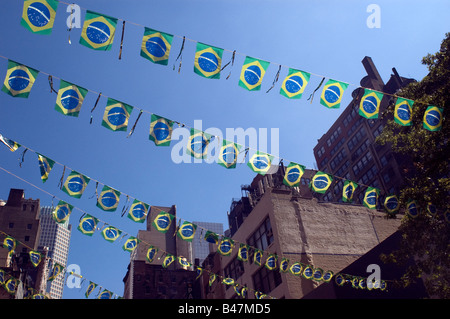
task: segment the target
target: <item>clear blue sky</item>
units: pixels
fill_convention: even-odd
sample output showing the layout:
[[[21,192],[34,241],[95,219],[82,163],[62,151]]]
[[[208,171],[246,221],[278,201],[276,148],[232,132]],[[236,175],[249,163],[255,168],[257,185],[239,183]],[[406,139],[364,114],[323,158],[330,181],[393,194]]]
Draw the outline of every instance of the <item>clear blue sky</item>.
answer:
[[[366,56],[371,56],[384,81],[388,80],[394,66],[402,76],[422,79],[428,71],[420,62],[424,55],[438,51],[445,32],[450,31],[450,4],[447,0],[435,1],[220,1],[198,0],[194,1],[80,0],[75,2],[81,7],[225,49],[223,63],[229,62],[233,49],[237,53],[230,79],[225,81],[229,66],[220,80],[211,80],[200,77],[193,72],[195,42],[186,41],[181,74],[171,70],[182,41],[179,36],[174,39],[168,67],[154,64],[139,56],[143,27],[126,23],[122,60],[118,60],[121,22],[111,52],[94,51],[78,44],[81,29],[73,29],[70,33],[72,44],[68,43],[66,4],[60,3],[52,35],[33,34],[20,25],[23,1],[17,0],[1,0],[0,8],[0,55],[153,113],[193,126],[195,120],[202,120],[203,129],[215,127],[225,132],[226,128],[267,128],[270,136],[270,128],[279,128],[279,153],[283,158],[314,168],[313,147],[350,101],[355,85],[350,85],[344,97],[341,109],[329,110],[319,104],[320,90],[311,105],[306,99],[322,78],[314,74],[301,100],[289,100],[278,93],[282,81],[290,67],[357,85],[365,73],[361,60]],[[240,197],[240,186],[251,182],[255,174],[244,164],[231,171],[216,164],[175,164],[171,159],[171,148],[156,147],[148,138],[150,114],[143,114],[131,139],[123,132],[113,132],[100,125],[107,99],[102,98],[93,114],[93,124],[89,125],[90,111],[98,96],[88,93],[78,118],[66,117],[54,110],[56,94],[50,93],[46,75],[40,73],[28,99],[13,98],[0,91],[0,133],[97,180],[152,205],[165,206],[176,205],[179,218],[192,221],[222,222],[227,229],[227,214],[232,198]],[[71,220],[73,229],[68,263],[79,264],[82,275],[119,295],[123,294],[123,280],[129,260],[129,254],[121,250],[122,243],[107,243],[99,233],[90,238],[75,230],[82,212],[74,210]],[[120,217],[124,196],[116,213],[106,213],[95,206],[95,184],[91,182],[81,200],[71,198],[57,188],[62,171],[62,166],[55,166],[47,183],[41,184],[36,154],[28,151],[21,169],[18,161],[23,149],[13,153],[1,146],[0,151],[0,166],[87,212],[133,235],[145,226]],[[259,92],[249,92],[238,86],[240,70],[246,54],[271,62]],[[0,198],[7,198],[10,188],[24,188],[26,197],[41,198],[41,205],[50,205],[53,198],[0,170]],[[381,28],[368,28],[366,7],[374,2],[381,8]],[[85,284],[82,289],[65,289],[64,298],[84,298]],[[283,64],[279,81],[273,90],[266,94],[278,69],[277,64]],[[6,73],[7,61],[0,58],[0,71],[2,82]],[[134,123],[139,111],[133,110],[129,126]],[[59,80],[54,79],[55,88],[59,88]]]

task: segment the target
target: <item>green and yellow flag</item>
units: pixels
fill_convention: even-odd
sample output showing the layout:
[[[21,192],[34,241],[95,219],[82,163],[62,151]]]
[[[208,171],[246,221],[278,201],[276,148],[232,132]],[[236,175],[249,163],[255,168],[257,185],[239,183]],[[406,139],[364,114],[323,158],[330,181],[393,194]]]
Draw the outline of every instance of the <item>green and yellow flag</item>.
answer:
[[[259,250],[260,249],[255,249],[253,257],[253,261],[256,265],[261,266],[262,262],[263,255],[263,251]]]
[[[280,272],[285,273],[288,271],[289,271],[289,259],[285,258],[283,258],[280,262]]]
[[[94,233],[96,229],[98,223],[98,219],[88,214],[85,214],[80,220],[79,224],[77,228],[80,232],[88,236],[92,236]]]
[[[206,231],[204,238],[204,240],[210,243],[215,244],[217,245],[219,241],[218,242],[218,237],[219,237],[217,233],[213,232],[208,230],[209,231]]]
[[[298,70],[290,68],[288,74],[284,80],[280,89],[280,94],[288,98],[293,99],[300,99],[310,79],[310,73],[305,72]]]
[[[339,108],[341,103],[344,91],[347,89],[348,85],[347,83],[342,82],[331,79],[330,78],[325,85],[322,91],[320,103],[326,107],[331,108]]]
[[[145,221],[149,207],[149,205],[136,199],[135,198],[130,208],[127,217],[135,222],[142,223]]]
[[[359,114],[364,117],[368,119],[374,119],[378,118],[381,102],[383,95],[382,93],[368,89],[364,89],[364,94],[361,99],[360,101]]]
[[[72,170],[68,177],[67,178],[63,186],[62,190],[70,196],[76,198],[81,198],[82,195],[88,184],[90,180],[90,178],[77,172]]]
[[[186,241],[191,242],[192,242],[193,239],[196,231],[197,225],[194,224],[190,222],[184,221],[182,225],[179,228],[177,234],[178,237]]]
[[[399,97],[398,97],[396,101],[394,112],[394,121],[399,124],[403,126],[410,126],[412,121],[412,109],[414,102],[414,101],[407,99]]]
[[[90,281],[85,293],[85,297],[88,298],[91,293],[96,289],[97,285],[97,284],[91,281]]]
[[[222,49],[201,43],[197,42],[195,57],[194,66],[194,72],[199,75],[207,78],[214,79],[219,79],[220,77],[221,66],[223,51]]]
[[[314,271],[313,267],[309,265],[305,266],[305,267],[303,271],[302,276],[307,279],[311,279],[313,275],[313,271]]]
[[[191,263],[187,261],[187,258],[182,256],[178,256],[177,260],[178,260],[179,265],[184,269],[186,270],[193,265]]]
[[[406,211],[408,215],[412,218],[416,218],[417,217],[419,213],[419,209],[416,201],[414,200],[409,200],[406,206]]]
[[[131,253],[137,246],[140,241],[140,240],[135,237],[131,236],[126,240],[126,241],[122,247],[123,250]]]
[[[60,86],[58,92],[56,101],[55,110],[65,115],[69,116],[78,117],[83,101],[87,94],[88,90],[81,87],[65,81],[60,79]]]
[[[80,44],[92,49],[97,50],[101,50],[106,51],[111,50],[111,46],[113,42],[116,30],[117,19],[88,10],[87,9],[80,39]]]
[[[329,174],[319,171],[313,176],[313,177],[310,183],[310,188],[315,192],[323,194],[327,191],[331,184],[333,180],[332,176]]]
[[[169,146],[171,141],[171,137],[173,129],[173,124],[174,122],[170,120],[159,116],[152,113],[151,118],[150,131],[149,135],[149,139],[154,142],[156,146]]]
[[[247,262],[249,257],[248,253],[249,251],[249,246],[245,244],[241,243],[239,248],[237,256],[238,260],[245,262]]]
[[[50,173],[50,172],[53,167],[55,162],[49,158],[37,153],[39,166],[40,170],[41,178],[42,182],[46,182]]]
[[[285,175],[283,181],[283,183],[287,186],[292,187],[296,187],[300,185],[302,175],[304,174],[305,166],[292,162],[286,167],[285,171]]]
[[[62,273],[63,269],[65,268],[64,266],[60,264],[55,262],[53,267],[48,278],[48,281],[53,281],[58,275]]]
[[[7,249],[8,250],[8,254],[11,255],[13,254],[17,245],[17,241],[12,237],[10,236],[6,236],[3,242],[3,248]]]
[[[187,145],[186,152],[193,157],[199,159],[205,159],[207,155],[208,151],[208,146],[211,141],[212,136],[202,131],[192,128],[191,127],[190,136]]]
[[[30,92],[39,72],[39,71],[18,63],[8,59],[8,64],[7,71],[3,86],[2,91],[14,97],[28,98]]]
[[[173,38],[173,35],[166,33],[158,31],[145,27],[144,32],[143,38],[141,46],[141,50],[140,55],[154,63],[163,65],[167,65],[169,57],[171,46]]]
[[[379,189],[371,187],[368,187],[365,193],[363,201],[363,205],[368,208],[371,209],[376,209],[377,201],[378,201]]]
[[[153,226],[159,231],[163,233],[166,233],[169,229],[171,225],[172,219],[173,221],[174,216],[166,212],[160,212],[155,218],[153,222]]]
[[[119,204],[120,192],[108,186],[104,185],[102,190],[98,198],[96,206],[105,211],[111,211],[111,212],[116,210]]]
[[[8,147],[11,152],[15,152],[21,145],[18,143],[12,140],[7,138],[0,134],[0,142],[1,142],[6,146]]]
[[[321,281],[323,279],[324,273],[323,269],[319,268],[315,268],[313,272],[312,279],[316,281]]]
[[[52,213],[52,217],[54,221],[60,224],[62,224],[66,222],[69,218],[73,208],[73,206],[69,204],[64,201],[60,200],[58,204],[55,208]]]
[[[218,164],[228,169],[235,168],[237,163],[238,155],[242,146],[233,142],[230,142],[226,140],[223,140],[222,146],[219,151],[218,162]]]
[[[127,131],[127,128],[130,115],[133,109],[133,107],[127,104],[118,101],[108,97],[107,105],[106,105],[102,123],[102,126],[114,131]]]
[[[18,279],[14,278],[9,278],[7,282],[4,285],[4,286],[8,293],[13,294],[15,294],[17,288],[20,282]]]
[[[25,0],[23,6],[21,25],[30,31],[34,33],[43,34],[51,34],[57,10],[59,1],[55,0]]]
[[[443,108],[441,108],[434,106],[428,106],[424,114],[423,121],[423,127],[428,130],[431,131],[438,131],[442,128],[443,112]]]
[[[344,183],[342,197],[342,201],[345,202],[352,202],[354,193],[356,189],[358,186],[358,184],[350,180],[346,180]]]
[[[252,155],[249,160],[247,164],[247,165],[252,171],[261,175],[265,175],[271,167],[271,163],[274,157],[271,155],[263,152],[257,151],[256,152],[256,153]]]
[[[30,250],[29,254],[30,260],[34,267],[37,267],[40,263],[42,258],[42,254],[36,251]]]
[[[395,195],[387,195],[384,202],[384,206],[387,212],[393,214],[397,213],[399,209],[399,201],[397,196]]]
[[[230,255],[234,246],[234,242],[232,239],[225,237],[223,237],[218,247],[218,251],[222,256],[226,256]]]
[[[265,265],[266,268],[270,270],[273,270],[277,268],[277,256],[273,254],[270,254],[266,260]]]
[[[101,233],[103,238],[109,242],[111,242],[111,243],[117,240],[120,236],[122,232],[122,231],[117,228],[113,226],[108,226],[104,228]]]
[[[158,248],[153,246],[149,246],[149,247],[146,254],[146,258],[149,263],[152,263],[157,254],[158,250]]]
[[[163,261],[162,266],[164,268],[166,268],[170,266],[175,260],[175,256],[171,255],[172,254],[167,254]]]
[[[209,279],[208,284],[209,282],[209,286],[213,286],[212,285],[216,279],[217,277],[217,275],[213,273],[210,273]]]
[[[247,56],[245,59],[241,72],[240,76],[239,85],[240,86],[250,91],[256,91],[261,89],[261,84],[264,77],[266,71],[270,63],[270,62],[265,61],[257,59]]]
[[[98,295],[97,299],[111,299],[113,294],[112,292],[106,289],[105,289]]]

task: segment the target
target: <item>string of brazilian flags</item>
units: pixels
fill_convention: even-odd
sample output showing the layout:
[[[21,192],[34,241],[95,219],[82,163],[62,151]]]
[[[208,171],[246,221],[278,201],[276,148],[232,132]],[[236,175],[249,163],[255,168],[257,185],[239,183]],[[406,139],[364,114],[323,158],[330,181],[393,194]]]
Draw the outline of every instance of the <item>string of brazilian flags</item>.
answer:
[[[91,49],[106,51],[110,50],[114,41],[118,19],[86,9],[84,22],[79,43]],[[34,33],[41,34],[50,34],[52,30],[60,0],[24,0],[21,23],[24,27]],[[196,45],[194,64],[194,72],[200,76],[210,79],[220,79],[221,71],[231,63],[233,65],[236,52],[234,50],[231,61],[222,67],[223,49],[210,45],[195,41]],[[168,65],[174,35],[156,30],[144,26],[144,32],[141,45],[140,55],[153,63],[161,65]],[[261,85],[267,69],[271,63],[257,58],[246,56],[240,73],[239,86],[250,91],[256,91],[261,90]],[[300,99],[310,79],[311,73],[289,67],[288,73],[281,85],[280,94],[290,99]],[[320,104],[328,108],[339,108],[343,95],[349,84],[344,82],[332,79],[328,79],[323,88],[321,95]],[[381,101],[385,93],[365,88],[361,99],[358,113],[369,120],[378,118]],[[23,67],[20,71],[17,67],[10,72],[20,73],[25,77],[20,80],[15,76],[7,88],[7,92],[15,96],[27,95],[37,72]],[[410,126],[413,111],[414,101],[388,94],[397,97],[394,113],[395,122],[403,126]],[[441,130],[443,117],[443,108],[429,104],[424,114],[423,121],[423,128],[432,131]],[[122,104],[121,109],[121,115],[112,117],[120,124],[109,123],[113,129],[123,129],[125,124],[124,120],[129,114],[131,108]],[[75,101],[67,96],[66,107],[61,107],[61,111],[75,116],[79,110]],[[64,87],[70,86],[70,90],[76,92],[79,100],[86,92],[66,82]],[[120,50],[121,57],[125,24],[123,19],[122,35]],[[181,58],[186,38],[183,37],[182,47],[176,59]],[[267,92],[273,88],[279,77],[281,64],[272,86]],[[314,92],[323,84],[324,77],[320,85]],[[29,82],[27,86],[25,79]],[[114,105],[110,107],[116,109]]]
[[[3,244],[3,248],[7,249],[10,256],[14,253],[16,248],[20,245],[26,247],[29,251],[29,260],[34,267],[38,267],[43,260],[42,254],[6,233],[0,230],[0,234],[4,235]],[[9,293],[13,295],[16,293],[21,281],[6,270],[0,268],[0,286],[4,288]],[[85,293],[85,297],[88,298],[97,287],[99,288],[96,298],[99,299],[111,299],[117,295],[119,299],[123,298],[104,288],[96,283],[91,281],[90,281]],[[34,288],[26,286],[23,297],[25,299],[49,299],[49,294],[41,293]],[[64,266],[52,260],[53,265],[46,281],[51,282],[59,276],[64,274]],[[72,275],[81,279],[86,280],[82,276],[73,272],[66,272],[66,275]],[[47,258],[51,261],[52,258]]]
[[[367,280],[363,277],[340,273],[334,275],[333,271],[325,271],[321,268],[299,262],[292,262],[287,258],[272,253],[266,252],[246,244],[237,242],[232,239],[200,227],[193,223],[179,219],[174,235],[186,241],[192,242],[197,230],[201,229],[200,239],[217,245],[217,252],[224,256],[230,256],[234,248],[239,245],[237,257],[240,261],[247,262],[252,258],[253,262],[259,266],[263,265],[270,270],[274,270],[278,268],[280,272],[287,273],[320,282],[329,283],[333,278],[339,286],[350,283],[353,288],[362,289],[367,288]],[[158,259],[164,258],[162,264],[165,269],[177,260],[182,267],[186,269],[194,265],[184,257],[173,255],[153,245],[128,234],[117,228],[78,208],[82,212],[77,229],[84,235],[93,236],[98,229],[104,239],[112,243],[127,238],[122,247],[123,250],[132,253],[139,243],[147,245],[146,260],[150,263],[154,261],[158,253],[163,253]],[[91,178],[79,173],[73,174],[73,169],[62,188],[65,193],[74,198],[81,198]],[[120,192],[105,185],[102,190],[101,194],[97,196],[97,207],[105,211],[113,211],[117,210]],[[233,286],[237,295],[243,298],[247,298],[249,288],[238,284],[233,278],[220,276],[196,265],[197,280],[205,271],[209,273],[209,285],[211,286],[219,277],[222,284]],[[134,199],[133,203],[128,209],[128,218],[135,222],[143,223],[147,217],[150,207],[147,203]],[[66,223],[76,207],[59,198],[59,203],[52,210],[52,218],[56,223]],[[167,233],[174,222],[175,216],[159,208],[159,212],[152,222],[152,226],[157,230],[163,233]],[[51,170],[56,162],[36,152],[42,180],[44,184],[48,179]],[[9,251],[13,251],[16,245],[15,240],[9,236],[4,240],[4,245]],[[37,265],[41,257],[40,252],[30,251],[30,260]],[[374,284],[373,288],[385,290],[388,284],[384,280]],[[57,275],[63,271],[63,265],[55,264],[52,273]],[[98,298],[110,299],[110,292],[105,289],[100,293]],[[259,299],[271,297],[258,291],[254,291],[255,297]],[[91,281],[85,294],[87,298],[96,284]],[[16,150],[21,146],[15,142],[12,151]],[[70,184],[77,185],[78,191],[71,189]],[[39,190],[44,191],[31,183],[21,179]],[[121,213],[123,217],[127,205],[126,203]],[[55,199],[55,195],[45,192]],[[128,203],[130,196],[126,194]],[[268,256],[264,262],[264,255]],[[6,137],[2,137],[3,142]],[[5,172],[9,172],[2,168]]]

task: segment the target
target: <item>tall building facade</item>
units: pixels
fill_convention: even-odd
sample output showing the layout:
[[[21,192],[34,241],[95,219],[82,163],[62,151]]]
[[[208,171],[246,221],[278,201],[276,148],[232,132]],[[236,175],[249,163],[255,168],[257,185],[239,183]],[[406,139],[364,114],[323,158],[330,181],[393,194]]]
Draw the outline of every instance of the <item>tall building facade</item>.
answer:
[[[363,185],[375,187],[381,190],[383,194],[390,194],[397,193],[404,182],[403,178],[404,170],[408,168],[411,163],[404,157],[392,152],[390,145],[379,145],[375,143],[375,139],[382,131],[389,117],[383,114],[386,108],[392,101],[393,97],[389,95],[384,95],[380,107],[380,115],[378,119],[366,119],[358,114],[359,104],[364,89],[359,88],[352,92],[353,99],[326,133],[319,139],[317,144],[314,148],[314,154],[318,169],[342,178],[335,181],[326,194],[321,195],[321,200],[336,202],[342,201],[343,179],[348,179]],[[367,74],[360,82],[360,86],[389,94],[393,94],[415,80],[399,76],[394,67],[393,73],[387,83],[383,81],[370,57],[365,57],[362,62]],[[362,203],[365,187],[358,187],[354,195],[354,199]]]
[[[64,224],[59,224],[54,221],[52,215],[53,207],[42,207],[40,210],[40,222],[41,232],[39,240],[39,249],[43,250],[46,246],[48,249],[48,255],[50,263],[47,265],[49,269],[52,269],[55,262],[66,267],[68,258],[71,234],[71,226],[68,219]],[[59,276],[47,284],[47,291],[52,299],[62,299],[63,293],[65,276]]]
[[[293,299],[302,298],[322,283],[286,272],[280,272],[278,268],[281,258],[288,258],[290,266],[296,262],[336,273],[363,255],[397,230],[400,222],[396,219],[386,219],[384,213],[368,209],[360,205],[322,202],[313,197],[307,188],[288,188],[281,182],[285,169],[281,166],[276,174],[262,176],[258,175],[247,189],[251,198],[243,200],[252,203],[248,211],[240,208],[239,203],[232,206],[229,216],[234,216],[231,220],[237,227],[230,226],[232,237],[236,245],[229,256],[220,256],[221,273],[225,277],[233,278],[237,284],[248,288],[248,298],[254,299],[256,291],[278,299],[282,298]],[[207,296],[219,296],[224,289],[224,298],[229,299],[240,298],[232,286],[220,285],[216,293],[209,290],[203,293]],[[240,244],[250,245],[248,262],[240,261],[237,255]],[[269,254],[277,255],[277,268],[271,271],[264,265]],[[262,263],[258,264],[253,261],[255,249],[263,251]],[[212,264],[217,267],[217,261]],[[257,194],[257,198],[250,195]],[[237,224],[235,220],[242,221]]]
[[[147,218],[147,225],[146,230],[140,230],[137,235],[137,239],[142,240],[131,254],[127,272],[123,280],[124,284],[124,292],[123,297],[126,299],[181,299],[200,298],[199,290],[196,286],[196,273],[192,267],[182,267],[177,259],[167,267],[163,267],[164,257],[170,254],[176,257],[185,257],[187,261],[193,262],[193,253],[192,242],[185,241],[174,235],[177,228],[176,217],[176,206],[167,207],[151,206]],[[156,230],[152,224],[155,218],[160,212],[165,212],[175,216],[171,224],[166,233]],[[158,248],[158,252],[152,262],[148,262],[147,255],[149,244]]]
[[[198,260],[198,264],[202,264],[205,259],[210,253],[210,246],[208,242],[204,240],[205,229],[213,232],[219,235],[223,235],[224,232],[222,223],[207,222],[193,221],[193,224],[196,224],[198,227],[193,240],[193,256],[194,260]]]

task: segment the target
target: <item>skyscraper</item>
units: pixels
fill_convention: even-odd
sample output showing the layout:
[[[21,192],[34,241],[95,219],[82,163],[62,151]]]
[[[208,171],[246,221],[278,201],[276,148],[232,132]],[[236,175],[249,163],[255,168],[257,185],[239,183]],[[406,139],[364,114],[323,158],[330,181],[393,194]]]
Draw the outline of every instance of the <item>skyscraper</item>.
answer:
[[[51,263],[47,266],[51,270],[55,262],[64,266],[67,266],[68,257],[71,233],[71,226],[68,219],[64,224],[59,224],[54,221],[52,217],[52,213],[53,209],[50,207],[42,207],[40,211],[40,222],[41,232],[39,240],[39,249],[43,249],[44,246],[49,248],[48,256]],[[47,284],[47,291],[52,299],[62,299],[65,276],[59,275],[52,281]]]
[[[198,259],[200,266],[205,258],[209,255],[210,251],[210,246],[208,242],[204,240],[205,230],[207,230],[217,233],[215,234],[223,235],[223,225],[224,224],[220,223],[193,221],[198,227],[193,240],[193,249],[194,259]]]

